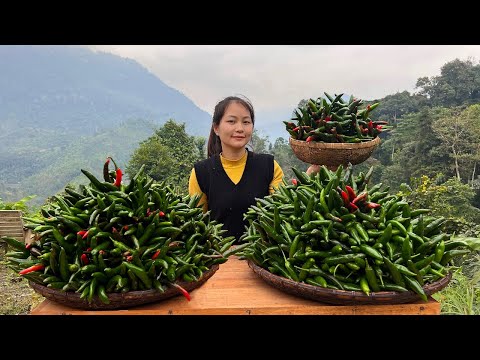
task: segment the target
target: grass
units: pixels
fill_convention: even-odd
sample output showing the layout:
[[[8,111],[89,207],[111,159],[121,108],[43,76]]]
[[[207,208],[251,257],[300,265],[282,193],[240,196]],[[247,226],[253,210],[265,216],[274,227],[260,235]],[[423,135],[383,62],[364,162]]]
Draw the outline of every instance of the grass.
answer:
[[[35,307],[43,301],[44,297],[36,293],[28,284],[27,280],[18,276],[15,272],[6,266],[6,262],[3,256],[3,250],[1,247],[0,250],[0,315],[28,315],[33,307]]]
[[[447,287],[431,296],[441,304],[441,315],[480,315],[480,256],[477,254],[463,263],[453,274],[452,279]]]

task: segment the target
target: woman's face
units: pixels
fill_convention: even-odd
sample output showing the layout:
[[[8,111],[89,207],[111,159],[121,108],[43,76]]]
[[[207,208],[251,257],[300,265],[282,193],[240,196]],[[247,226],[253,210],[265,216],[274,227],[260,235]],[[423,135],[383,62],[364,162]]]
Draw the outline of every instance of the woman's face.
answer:
[[[213,128],[220,138],[224,152],[228,147],[232,150],[238,150],[244,148],[251,138],[253,131],[253,123],[248,109],[238,102],[231,102],[227,107],[224,115],[220,121],[219,125]]]

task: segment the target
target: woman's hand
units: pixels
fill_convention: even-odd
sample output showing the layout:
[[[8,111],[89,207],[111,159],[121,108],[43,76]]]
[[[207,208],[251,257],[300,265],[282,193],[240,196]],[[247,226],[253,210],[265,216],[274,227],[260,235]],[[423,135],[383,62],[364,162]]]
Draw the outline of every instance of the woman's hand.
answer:
[[[306,169],[306,174],[309,175],[317,173],[320,171],[320,165],[318,165],[312,164],[312,166],[311,164],[307,170]]]

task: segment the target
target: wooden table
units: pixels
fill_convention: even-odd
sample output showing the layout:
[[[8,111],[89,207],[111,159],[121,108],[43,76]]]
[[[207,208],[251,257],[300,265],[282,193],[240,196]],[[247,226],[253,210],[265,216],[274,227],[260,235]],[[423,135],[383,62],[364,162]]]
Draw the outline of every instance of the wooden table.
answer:
[[[345,305],[341,306],[325,304],[291,295],[275,288],[256,275],[248,266],[247,262],[232,256],[226,263],[222,264],[217,272],[200,287],[191,291],[191,302],[181,295],[158,302],[120,310],[86,310],[71,308],[46,299],[31,311],[31,315],[436,315],[440,314],[440,304],[430,297],[428,302],[419,301],[415,303],[388,305]]]

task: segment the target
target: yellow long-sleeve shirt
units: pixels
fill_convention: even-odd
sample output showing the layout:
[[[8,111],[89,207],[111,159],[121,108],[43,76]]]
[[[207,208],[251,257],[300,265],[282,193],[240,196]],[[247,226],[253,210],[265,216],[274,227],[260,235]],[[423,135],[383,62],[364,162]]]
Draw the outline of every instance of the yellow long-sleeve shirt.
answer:
[[[220,157],[221,163],[226,173],[233,183],[238,184],[242,177],[245,168],[248,153],[246,151],[245,154],[241,159],[237,160],[231,160],[224,158],[221,154]],[[195,172],[195,170],[193,167],[189,180],[189,195],[199,194],[203,194],[199,204],[203,204],[203,210],[206,211],[208,210],[208,205],[207,198],[206,194],[202,192],[198,183]],[[275,188],[280,184],[284,175],[283,171],[275,159],[274,161],[274,172],[272,181],[270,184],[269,189],[270,193],[273,193]]]

